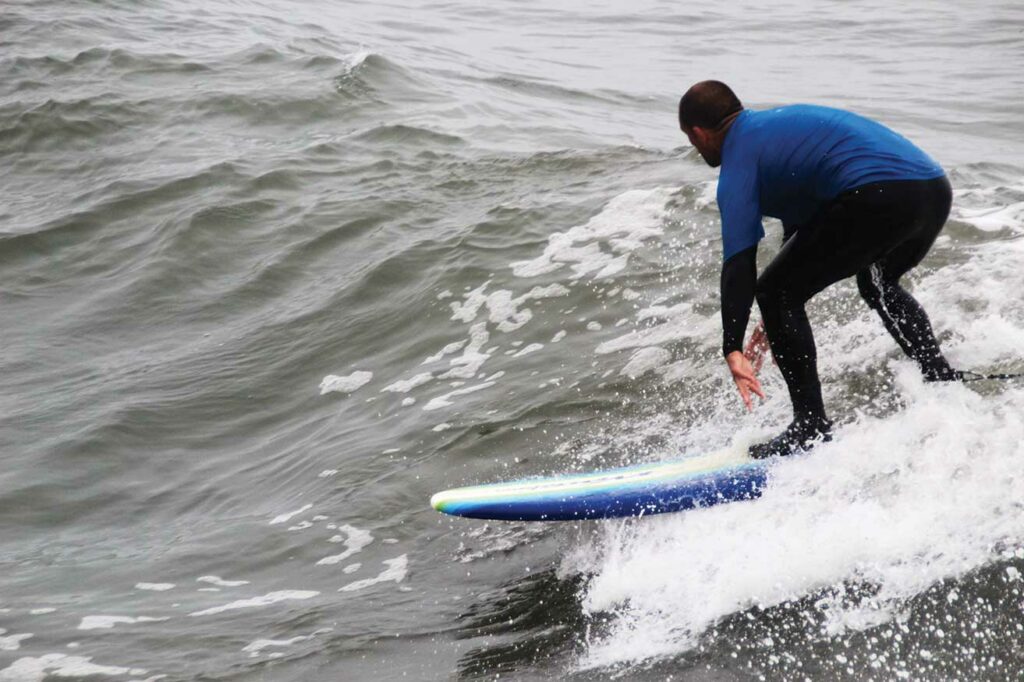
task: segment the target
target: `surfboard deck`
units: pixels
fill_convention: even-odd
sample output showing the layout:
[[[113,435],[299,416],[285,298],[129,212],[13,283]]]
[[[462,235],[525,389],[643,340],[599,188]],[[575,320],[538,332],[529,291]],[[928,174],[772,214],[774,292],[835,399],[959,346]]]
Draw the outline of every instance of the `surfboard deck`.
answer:
[[[557,521],[625,517],[681,511],[729,502],[753,499],[760,496],[767,482],[767,464],[731,450],[724,451],[667,462],[640,465],[584,474],[575,474],[459,488],[439,492],[431,498],[431,505],[435,510],[451,515],[480,519],[532,521]]]

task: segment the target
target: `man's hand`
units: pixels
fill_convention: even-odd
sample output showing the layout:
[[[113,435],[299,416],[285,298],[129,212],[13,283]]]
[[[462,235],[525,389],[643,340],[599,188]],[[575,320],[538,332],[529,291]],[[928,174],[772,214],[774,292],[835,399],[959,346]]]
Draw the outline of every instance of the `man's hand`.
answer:
[[[765,396],[752,365],[745,355],[739,351],[733,351],[726,356],[726,361],[741,397],[748,410],[752,410],[752,404],[751,393],[757,394],[763,401]]]
[[[755,328],[744,350],[744,356],[748,359],[751,364],[753,372],[755,375],[761,370],[765,355],[769,350],[769,345],[763,322],[760,322]]]

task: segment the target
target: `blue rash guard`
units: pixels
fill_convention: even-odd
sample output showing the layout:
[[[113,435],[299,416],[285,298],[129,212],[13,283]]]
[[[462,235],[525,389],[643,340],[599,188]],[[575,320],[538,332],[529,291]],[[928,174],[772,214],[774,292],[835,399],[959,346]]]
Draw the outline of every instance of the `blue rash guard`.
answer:
[[[822,205],[845,191],[874,182],[900,180],[926,180],[944,176],[944,171],[935,161],[905,138],[877,122],[849,112],[821,106],[799,104],[762,111],[744,110],[733,122],[724,139],[717,199],[721,215],[724,260],[757,244],[765,236],[761,218],[766,215],[780,219],[788,228],[806,223]]]

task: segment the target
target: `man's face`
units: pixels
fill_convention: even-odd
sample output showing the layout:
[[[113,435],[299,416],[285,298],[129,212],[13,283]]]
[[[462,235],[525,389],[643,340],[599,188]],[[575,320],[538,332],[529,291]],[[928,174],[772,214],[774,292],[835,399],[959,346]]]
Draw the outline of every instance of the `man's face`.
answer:
[[[718,167],[721,163],[721,154],[719,145],[715,144],[715,136],[713,132],[703,128],[682,126],[682,130],[687,136],[690,142],[697,150],[708,165],[712,167]]]

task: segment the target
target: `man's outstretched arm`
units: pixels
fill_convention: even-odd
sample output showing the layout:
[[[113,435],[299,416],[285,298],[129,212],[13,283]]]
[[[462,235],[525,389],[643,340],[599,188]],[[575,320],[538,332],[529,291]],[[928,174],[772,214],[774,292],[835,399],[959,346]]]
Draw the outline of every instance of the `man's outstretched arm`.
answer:
[[[721,293],[721,310],[723,326],[723,351],[734,381],[748,410],[752,408],[751,392],[764,399],[764,394],[751,363],[742,352],[744,336],[754,298],[757,275],[756,266],[756,244],[731,256],[723,265],[720,283]]]
[[[754,297],[757,277],[756,264],[757,244],[733,255],[723,263],[720,282],[721,296],[721,311],[723,327],[723,355],[727,356],[734,351],[742,351],[743,341]]]

